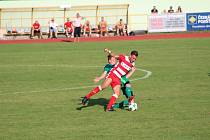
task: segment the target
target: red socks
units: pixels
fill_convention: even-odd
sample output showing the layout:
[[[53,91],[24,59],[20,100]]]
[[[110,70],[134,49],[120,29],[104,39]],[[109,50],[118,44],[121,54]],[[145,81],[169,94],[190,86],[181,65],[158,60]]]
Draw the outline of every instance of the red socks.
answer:
[[[90,93],[86,95],[87,99],[88,99],[92,96],[96,94],[97,94],[101,89],[102,91],[101,86],[97,86],[97,87],[93,89]]]
[[[112,104],[113,106],[117,98],[117,95],[115,94],[113,95],[112,96],[110,100],[108,106],[107,104],[107,109],[111,109],[112,108]]]
[[[134,103],[134,96],[130,96],[129,100],[129,104]]]

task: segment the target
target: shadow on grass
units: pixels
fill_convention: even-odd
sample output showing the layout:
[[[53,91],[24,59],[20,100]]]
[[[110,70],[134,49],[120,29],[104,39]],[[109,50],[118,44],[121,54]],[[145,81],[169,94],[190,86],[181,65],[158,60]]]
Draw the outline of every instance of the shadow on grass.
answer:
[[[79,103],[81,106],[75,109],[80,110],[81,110],[85,108],[90,107],[97,105],[101,106],[105,108],[109,101],[110,100],[108,100],[104,98],[99,98],[97,99],[90,99],[88,105],[86,106],[81,105],[81,103]],[[80,97],[82,98],[78,101],[81,101],[83,97]]]

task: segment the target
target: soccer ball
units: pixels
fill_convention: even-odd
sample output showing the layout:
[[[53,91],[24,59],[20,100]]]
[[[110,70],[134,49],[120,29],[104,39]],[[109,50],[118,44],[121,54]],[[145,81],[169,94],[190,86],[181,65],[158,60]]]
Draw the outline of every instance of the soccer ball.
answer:
[[[138,103],[132,103],[128,106],[130,112],[131,111],[136,111],[138,107],[137,104]]]

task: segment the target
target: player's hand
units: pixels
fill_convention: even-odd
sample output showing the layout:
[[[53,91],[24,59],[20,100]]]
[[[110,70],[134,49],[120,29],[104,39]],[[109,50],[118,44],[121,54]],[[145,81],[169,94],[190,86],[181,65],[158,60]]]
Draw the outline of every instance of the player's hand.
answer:
[[[136,67],[133,67],[131,68],[133,72],[134,71],[136,70]]]
[[[94,79],[94,83],[96,83],[100,81],[100,79],[101,78],[97,77]]]

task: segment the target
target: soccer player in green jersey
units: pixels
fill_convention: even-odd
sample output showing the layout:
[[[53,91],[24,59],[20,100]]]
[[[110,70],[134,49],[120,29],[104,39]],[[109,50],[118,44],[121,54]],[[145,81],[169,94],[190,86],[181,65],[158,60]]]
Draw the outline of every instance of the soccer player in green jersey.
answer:
[[[121,89],[123,93],[123,95],[125,95],[127,99],[122,101],[123,102],[117,103],[115,103],[113,107],[114,108],[124,108],[124,107],[129,105],[130,103],[134,103],[134,96],[133,91],[132,91],[130,82],[128,78],[133,74],[136,69],[135,68],[134,66],[131,71],[126,75],[121,78]],[[112,56],[114,55],[109,54],[107,57],[108,57],[108,64],[105,65],[104,70],[100,77],[96,77],[94,80],[95,84],[96,83],[105,78],[107,75],[115,65],[116,63],[116,58]]]

